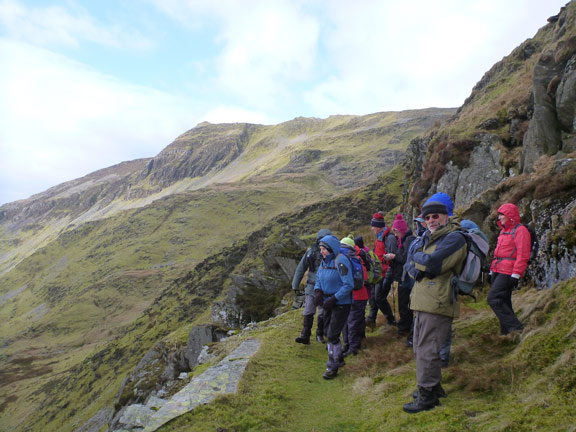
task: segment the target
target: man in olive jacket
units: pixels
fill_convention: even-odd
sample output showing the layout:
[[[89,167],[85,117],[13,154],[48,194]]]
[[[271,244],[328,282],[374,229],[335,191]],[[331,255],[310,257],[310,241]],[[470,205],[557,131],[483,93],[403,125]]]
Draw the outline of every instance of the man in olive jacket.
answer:
[[[418,390],[414,393],[414,400],[404,405],[404,410],[409,413],[416,413],[433,408],[440,404],[438,397],[444,397],[445,393],[441,386],[441,359],[439,353],[451,327],[453,318],[459,317],[459,302],[452,283],[453,276],[460,273],[466,256],[466,242],[464,236],[458,232],[460,225],[456,219],[448,216],[448,211],[444,203],[429,200],[422,208],[422,216],[427,222],[428,231],[424,234],[421,248],[413,254],[412,260],[416,269],[415,282],[410,298],[411,309],[415,311],[413,347],[416,361]]]

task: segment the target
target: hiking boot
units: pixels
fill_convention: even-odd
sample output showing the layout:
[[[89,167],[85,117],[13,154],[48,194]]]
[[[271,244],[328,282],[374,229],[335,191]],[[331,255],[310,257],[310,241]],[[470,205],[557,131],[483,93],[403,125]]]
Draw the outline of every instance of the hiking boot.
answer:
[[[323,378],[327,380],[329,380],[334,379],[337,375],[337,370],[331,370],[327,369],[323,375]]]
[[[423,411],[430,410],[441,404],[437,396],[434,392],[423,387],[419,387],[415,398],[412,402],[408,403],[403,406],[404,411],[408,413],[417,413]]]
[[[303,336],[301,335],[294,340],[298,343],[304,344],[307,345],[311,344],[310,343],[310,337],[308,336]]]
[[[326,340],[323,335],[317,335],[316,337],[316,341],[320,343],[325,344],[326,342]]]

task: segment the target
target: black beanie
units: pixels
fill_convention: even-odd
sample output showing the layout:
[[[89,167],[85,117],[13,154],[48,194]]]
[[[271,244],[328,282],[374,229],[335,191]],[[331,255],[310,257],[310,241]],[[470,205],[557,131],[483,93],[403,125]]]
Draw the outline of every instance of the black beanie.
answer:
[[[446,205],[440,202],[436,201],[431,201],[433,202],[427,202],[422,208],[422,217],[426,218],[425,217],[430,214],[448,214],[448,211]]]
[[[361,234],[354,239],[355,244],[356,244],[359,248],[364,249],[364,242],[363,237]]]

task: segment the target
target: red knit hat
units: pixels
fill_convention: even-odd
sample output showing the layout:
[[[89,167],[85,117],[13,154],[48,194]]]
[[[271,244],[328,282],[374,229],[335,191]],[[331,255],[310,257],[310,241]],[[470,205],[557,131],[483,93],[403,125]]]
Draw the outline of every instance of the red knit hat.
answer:
[[[371,222],[371,226],[374,227],[379,227],[383,228],[386,226],[383,215],[379,213],[374,213]]]
[[[395,229],[398,230],[402,235],[405,234],[408,229],[407,223],[406,222],[403,218],[401,214],[398,214],[395,219],[392,226],[394,230]]]

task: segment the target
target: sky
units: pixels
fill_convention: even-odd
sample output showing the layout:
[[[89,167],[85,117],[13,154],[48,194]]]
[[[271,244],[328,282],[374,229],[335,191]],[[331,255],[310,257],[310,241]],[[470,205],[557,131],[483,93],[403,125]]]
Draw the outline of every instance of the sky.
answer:
[[[205,120],[214,123],[244,122],[275,125],[299,116],[324,118],[339,114],[361,115],[378,112],[435,107],[459,107],[486,71],[541,28],[569,0],[413,0],[406,2],[389,0],[0,0],[0,204],[27,198],[56,185],[127,160],[153,157],[180,135]]]

